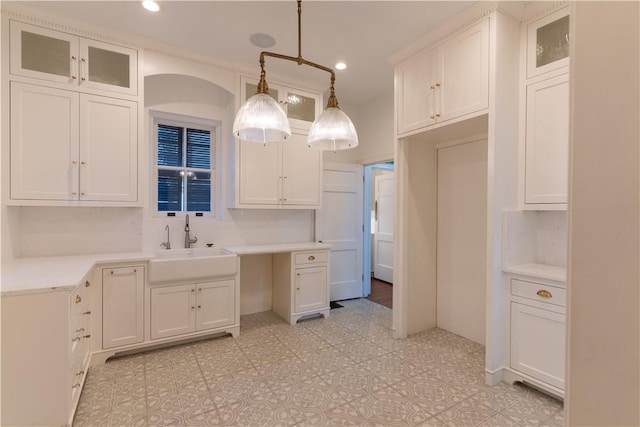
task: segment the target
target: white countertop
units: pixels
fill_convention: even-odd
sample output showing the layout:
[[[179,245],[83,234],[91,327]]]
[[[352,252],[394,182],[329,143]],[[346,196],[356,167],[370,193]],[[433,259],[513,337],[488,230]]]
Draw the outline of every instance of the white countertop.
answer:
[[[330,244],[314,242],[305,242],[303,243],[289,243],[279,244],[257,245],[233,246],[224,248],[225,250],[238,255],[244,255],[263,254],[276,253],[300,251],[321,250],[327,250],[331,248]]]
[[[97,264],[131,262],[145,262],[154,257],[152,253],[136,252],[138,253],[124,253],[94,254],[75,256],[29,258],[21,258],[15,259],[2,270],[1,286],[2,296],[14,295],[40,292],[44,290],[73,290],[90,270]]]
[[[507,267],[502,268],[504,272],[523,275],[533,277],[557,281],[566,282],[566,267],[542,264],[530,263],[529,264],[525,264]]]
[[[96,265],[110,263],[146,262],[156,257],[152,252],[135,252],[129,253],[91,254],[86,255],[31,258],[18,258],[3,267],[0,285],[2,296],[9,296],[55,290],[73,290]],[[261,254],[316,250],[328,250],[332,245],[316,242],[235,246],[223,248],[231,253],[239,255]]]

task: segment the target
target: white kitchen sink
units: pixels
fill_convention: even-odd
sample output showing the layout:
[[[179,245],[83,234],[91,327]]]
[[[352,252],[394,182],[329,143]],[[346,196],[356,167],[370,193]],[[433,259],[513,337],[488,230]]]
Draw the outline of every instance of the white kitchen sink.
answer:
[[[219,277],[236,275],[238,267],[237,255],[229,253],[221,248],[187,248],[183,249],[172,249],[155,252],[155,257],[149,261],[149,282],[182,282],[213,279]]]

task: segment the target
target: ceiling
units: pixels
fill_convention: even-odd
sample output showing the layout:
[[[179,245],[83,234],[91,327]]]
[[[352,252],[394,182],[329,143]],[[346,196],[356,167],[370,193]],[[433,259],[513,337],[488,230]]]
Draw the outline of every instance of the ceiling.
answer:
[[[259,49],[250,43],[249,36],[254,33],[267,33],[276,39],[276,45],[266,50],[297,57],[297,7],[295,1],[160,1],[161,11],[154,14],[143,9],[138,1],[2,1],[2,7],[26,11],[39,16],[49,16],[58,21],[69,20],[79,27],[116,34],[123,39],[154,40],[169,44],[176,48],[210,56],[216,61],[259,74]],[[342,1],[306,0],[302,2],[302,56],[307,60],[333,68],[338,61],[344,61],[349,68],[336,72],[336,93],[340,102],[356,106],[369,102],[393,91],[393,78],[392,65],[385,59],[391,54],[414,41],[475,2],[466,1]],[[315,88],[328,88],[329,75],[325,72],[279,59],[266,58],[267,77],[275,74]]]

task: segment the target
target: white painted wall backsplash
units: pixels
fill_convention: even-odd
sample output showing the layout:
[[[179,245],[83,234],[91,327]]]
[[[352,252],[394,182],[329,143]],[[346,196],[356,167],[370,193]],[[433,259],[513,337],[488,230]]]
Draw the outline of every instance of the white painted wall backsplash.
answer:
[[[567,215],[565,211],[505,211],[503,215],[503,266],[512,266],[530,263],[535,263],[562,266],[567,266]]]
[[[141,251],[142,247],[142,237],[143,223],[142,208],[97,208],[65,207],[11,207],[8,214],[14,218],[13,224],[18,226],[19,234],[12,237],[14,257],[30,257],[72,255],[98,253]]]
[[[105,253],[161,250],[160,243],[166,240],[165,225],[170,226],[172,248],[184,247],[184,218],[143,218],[143,210],[139,208],[80,208],[58,207],[12,207],[8,212],[19,232],[12,240],[14,257],[30,257],[76,255],[90,253]],[[206,243],[213,243],[217,246],[275,243],[286,243],[313,240],[313,213],[309,211],[255,211],[227,210],[223,218],[202,218],[190,217],[191,235],[199,238],[194,247],[204,247]]]

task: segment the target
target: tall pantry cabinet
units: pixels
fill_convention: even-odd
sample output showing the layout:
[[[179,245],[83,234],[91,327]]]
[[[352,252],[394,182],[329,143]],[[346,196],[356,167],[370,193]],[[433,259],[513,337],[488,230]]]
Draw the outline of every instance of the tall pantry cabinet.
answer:
[[[17,21],[11,19],[9,36],[10,156],[10,204],[19,205],[82,206],[139,206],[138,187],[138,148],[140,99],[137,50]]]

